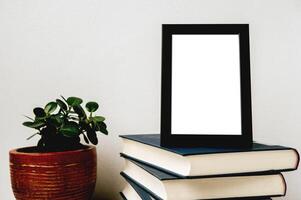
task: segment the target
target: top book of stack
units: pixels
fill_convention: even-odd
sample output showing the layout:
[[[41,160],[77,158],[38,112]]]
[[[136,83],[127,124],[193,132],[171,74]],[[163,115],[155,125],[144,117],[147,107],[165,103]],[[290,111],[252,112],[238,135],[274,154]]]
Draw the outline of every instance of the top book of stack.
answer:
[[[249,148],[222,148],[204,147],[182,148],[168,148],[160,146],[160,134],[152,134],[144,135],[127,135],[119,136],[123,139],[124,147],[121,156],[135,159],[146,164],[166,171],[181,177],[210,176],[221,176],[235,174],[260,173],[272,173],[285,171],[289,171],[297,169],[299,162],[299,154],[295,149],[287,147],[275,145],[268,145],[255,143]]]

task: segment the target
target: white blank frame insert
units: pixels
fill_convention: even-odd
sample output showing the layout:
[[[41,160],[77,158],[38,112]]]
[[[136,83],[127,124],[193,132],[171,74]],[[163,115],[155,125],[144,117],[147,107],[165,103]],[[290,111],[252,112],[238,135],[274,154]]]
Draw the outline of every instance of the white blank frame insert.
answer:
[[[241,124],[240,74],[239,41],[239,34],[223,34],[212,35],[202,34],[200,35],[190,34],[179,35],[172,35],[172,99],[171,134],[183,134],[228,135],[242,135]]]

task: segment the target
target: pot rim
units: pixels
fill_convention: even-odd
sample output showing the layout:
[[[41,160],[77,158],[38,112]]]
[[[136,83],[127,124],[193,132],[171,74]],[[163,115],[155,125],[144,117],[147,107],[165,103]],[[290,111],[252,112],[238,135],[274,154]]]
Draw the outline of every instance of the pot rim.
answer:
[[[60,155],[66,155],[70,154],[79,153],[87,151],[90,151],[96,149],[96,147],[91,145],[83,145],[83,147],[75,150],[60,151],[54,152],[23,152],[19,150],[27,148],[33,148],[37,146],[32,146],[22,147],[10,150],[9,153],[11,155],[22,155],[39,156],[43,156]]]

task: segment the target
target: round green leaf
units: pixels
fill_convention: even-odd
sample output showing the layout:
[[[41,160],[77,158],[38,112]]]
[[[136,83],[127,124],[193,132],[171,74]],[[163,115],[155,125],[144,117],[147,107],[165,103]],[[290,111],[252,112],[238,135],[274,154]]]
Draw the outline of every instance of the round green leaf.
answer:
[[[93,129],[89,129],[87,132],[87,136],[91,143],[95,145],[99,144],[98,143],[98,139],[96,133]]]
[[[43,108],[37,107],[38,108],[34,108],[33,111],[36,117],[41,118],[45,117],[46,115],[46,114]]]
[[[56,127],[60,127],[63,123],[63,120],[60,115],[51,115],[48,120],[48,122]]]
[[[38,121],[32,122],[28,121],[23,123],[24,126],[37,129],[43,127],[45,124],[46,123],[42,121]]]
[[[86,114],[83,108],[81,107],[83,106],[78,105],[73,107],[74,112],[78,114],[79,117],[86,118]]]
[[[43,136],[38,142],[37,146],[40,148],[43,148],[45,146],[45,142]]]
[[[107,129],[107,125],[103,122],[100,122],[101,125],[106,129]]]
[[[96,116],[92,117],[92,120],[95,122],[103,122],[105,119],[105,117],[101,116]]]
[[[61,127],[59,131],[65,136],[68,137],[73,137],[78,136],[80,132],[78,124],[74,122],[70,122],[68,123],[67,123]]]
[[[61,100],[60,99],[56,99],[56,101],[59,106],[62,110],[67,110],[68,109],[66,104]]]
[[[98,103],[94,102],[88,102],[86,105],[86,110],[87,108],[88,112],[95,112],[99,107]]]
[[[83,102],[82,99],[81,99],[77,97],[69,97],[67,100],[68,105],[72,106],[76,106],[81,104]]]
[[[101,132],[105,134],[106,135],[108,135],[107,127],[105,123],[103,122],[97,122],[99,123],[95,123],[96,129],[96,130]]]
[[[44,111],[47,113],[51,113],[55,111],[57,107],[58,104],[55,102],[50,102],[45,106]]]
[[[83,137],[86,143],[89,144],[89,141],[86,135],[84,134],[83,133]]]

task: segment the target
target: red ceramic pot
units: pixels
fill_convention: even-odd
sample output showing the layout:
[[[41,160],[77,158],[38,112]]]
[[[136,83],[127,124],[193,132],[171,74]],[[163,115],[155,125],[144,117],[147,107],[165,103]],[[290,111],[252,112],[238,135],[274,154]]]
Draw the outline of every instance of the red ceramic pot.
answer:
[[[85,146],[83,149],[60,152],[40,153],[32,151],[34,147],[21,148],[10,151],[10,167],[12,188],[16,199],[20,200],[86,200],[91,199],[95,188],[97,163],[96,158],[96,148],[91,146]]]

